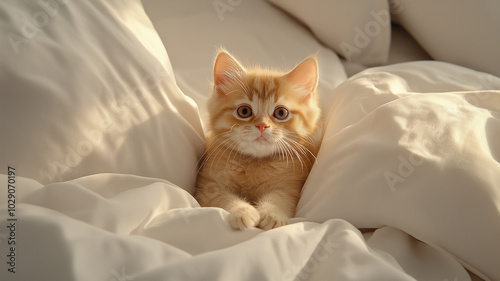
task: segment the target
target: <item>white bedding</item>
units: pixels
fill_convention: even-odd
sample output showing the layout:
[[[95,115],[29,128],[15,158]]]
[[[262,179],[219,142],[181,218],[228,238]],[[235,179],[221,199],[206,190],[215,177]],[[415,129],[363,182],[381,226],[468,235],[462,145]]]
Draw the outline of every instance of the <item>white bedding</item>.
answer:
[[[1,126],[0,161],[0,232],[0,280],[380,280],[500,280],[500,77],[444,62],[420,61],[370,68],[347,79],[340,59],[301,24],[265,1],[191,1],[121,0],[68,2],[54,1],[8,1],[0,3],[0,29],[7,39],[0,41]],[[289,68],[310,53],[320,51],[320,91],[326,126],[318,161],[306,183],[292,224],[269,231],[257,229],[235,231],[226,223],[227,212],[218,208],[201,208],[192,196],[198,159],[203,149],[204,102],[210,91],[211,59],[218,45],[224,45],[247,63],[265,63],[272,67]],[[218,2],[231,6],[222,15],[213,8]]]

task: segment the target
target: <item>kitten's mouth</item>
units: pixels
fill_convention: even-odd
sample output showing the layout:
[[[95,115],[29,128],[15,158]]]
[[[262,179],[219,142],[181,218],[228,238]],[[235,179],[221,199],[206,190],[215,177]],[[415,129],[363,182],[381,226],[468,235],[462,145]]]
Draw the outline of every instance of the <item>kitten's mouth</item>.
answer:
[[[274,152],[275,148],[272,139],[268,136],[259,136],[249,140],[245,142],[240,143],[239,151],[245,154],[250,155],[254,157],[266,157],[270,155]]]
[[[259,136],[256,140],[255,138],[255,142],[264,143],[270,143],[270,141],[268,139],[261,135],[262,136]]]

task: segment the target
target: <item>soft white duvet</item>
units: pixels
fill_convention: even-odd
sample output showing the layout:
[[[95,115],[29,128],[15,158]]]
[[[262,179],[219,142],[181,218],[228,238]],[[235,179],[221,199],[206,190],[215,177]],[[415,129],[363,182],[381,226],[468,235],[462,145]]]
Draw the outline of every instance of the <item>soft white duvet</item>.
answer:
[[[471,276],[487,280],[500,280],[500,82],[500,78],[453,64],[435,61],[414,62],[371,68],[345,80],[345,73],[332,72],[342,68],[336,55],[323,45],[321,95],[325,121],[323,143],[315,165],[304,187],[295,217],[289,225],[269,231],[256,230],[234,231],[226,221],[228,212],[217,208],[201,208],[192,196],[199,157],[203,150],[203,112],[198,113],[205,99],[202,82],[190,84],[189,69],[197,69],[195,61],[171,67],[169,58],[140,2],[131,0],[70,2],[53,0],[44,2],[14,2],[0,4],[0,28],[9,40],[0,41],[1,116],[0,182],[0,280],[9,280],[315,280],[471,280]],[[265,26],[271,39],[275,28],[282,29],[290,19],[265,2],[244,2],[226,15],[228,21],[245,7],[251,9],[267,7],[268,18],[282,17],[274,24]],[[321,44],[303,39],[305,44],[288,50],[298,59]],[[290,36],[305,36],[303,27],[290,22]],[[201,14],[191,20],[214,16],[208,22],[219,24],[218,14]],[[209,66],[199,70],[198,77],[203,80],[211,74]],[[245,44],[271,45],[255,36]],[[164,28],[160,35],[166,43],[169,29]],[[266,55],[264,51],[254,51],[255,59]],[[149,11],[157,26],[163,22]],[[179,46],[170,44],[173,55]],[[278,45],[287,43],[284,36]],[[48,20],[42,25],[43,13]]]

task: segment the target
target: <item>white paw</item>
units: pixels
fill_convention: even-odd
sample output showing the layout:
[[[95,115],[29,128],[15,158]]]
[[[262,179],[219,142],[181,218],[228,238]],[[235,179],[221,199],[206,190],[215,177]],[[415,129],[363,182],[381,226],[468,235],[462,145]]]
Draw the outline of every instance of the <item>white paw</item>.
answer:
[[[285,225],[289,223],[289,219],[288,216],[281,211],[276,209],[259,209],[260,215],[260,223],[259,221],[258,227],[264,230],[267,230]]]
[[[256,208],[248,204],[242,205],[234,208],[230,214],[228,218],[228,222],[234,229],[241,230],[245,230],[252,227],[256,226],[260,221],[260,217],[259,213]]]

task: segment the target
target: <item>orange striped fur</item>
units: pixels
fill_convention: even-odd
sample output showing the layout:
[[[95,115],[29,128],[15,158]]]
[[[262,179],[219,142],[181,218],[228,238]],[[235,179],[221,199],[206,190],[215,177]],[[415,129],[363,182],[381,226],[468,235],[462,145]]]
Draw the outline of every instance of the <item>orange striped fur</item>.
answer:
[[[289,218],[294,216],[301,189],[314,163],[319,146],[320,120],[320,112],[316,90],[318,79],[317,59],[315,55],[308,58],[287,73],[258,68],[246,69],[232,56],[226,50],[220,49],[214,65],[214,88],[208,104],[210,116],[210,129],[207,135],[206,150],[202,158],[195,196],[201,206],[221,207],[229,212],[228,221],[234,229],[245,229],[256,226],[266,230],[287,224]]]

